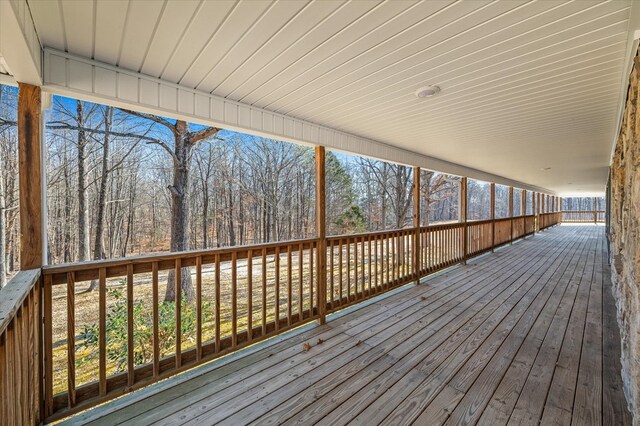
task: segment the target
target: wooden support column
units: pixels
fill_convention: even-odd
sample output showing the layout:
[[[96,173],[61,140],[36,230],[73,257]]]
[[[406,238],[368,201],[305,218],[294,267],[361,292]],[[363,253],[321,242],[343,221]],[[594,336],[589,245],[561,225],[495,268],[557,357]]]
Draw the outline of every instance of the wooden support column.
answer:
[[[319,317],[318,322],[323,325],[326,321],[326,301],[327,297],[326,292],[327,273],[326,268],[326,196],[325,173],[325,146],[316,146],[315,153],[316,195],[316,223],[317,245],[317,269],[318,291],[318,313]]]
[[[532,215],[534,216],[534,220],[533,233],[535,234],[536,230],[537,232],[536,225],[537,227],[537,222],[536,217],[537,219],[536,212],[537,205],[536,200],[536,192],[532,192]]]
[[[491,224],[492,242],[491,247],[492,245],[492,252],[494,251],[495,243],[495,183],[491,183],[490,186],[490,212]]]
[[[513,187],[509,185],[509,207],[510,227],[510,244],[512,244],[513,240]]]
[[[41,135],[41,87],[20,83],[18,101],[18,131],[19,183],[20,233],[20,265],[22,270],[38,268],[43,265],[44,251],[44,237],[42,196],[43,190]]]
[[[536,221],[536,227],[539,232],[540,230],[540,214],[542,210],[542,195],[538,191],[537,196],[537,202]]]
[[[413,172],[413,223],[414,229],[412,249],[412,254],[413,272],[415,277],[416,283],[419,283],[421,267],[420,262],[421,258],[420,253],[420,243],[421,209],[421,184],[420,179],[421,171],[420,167],[414,167]]]
[[[461,183],[460,194],[461,194],[460,201],[460,214],[460,221],[464,224],[463,229],[463,247],[464,263],[465,265],[468,255],[468,242],[467,219],[467,177],[462,177]]]

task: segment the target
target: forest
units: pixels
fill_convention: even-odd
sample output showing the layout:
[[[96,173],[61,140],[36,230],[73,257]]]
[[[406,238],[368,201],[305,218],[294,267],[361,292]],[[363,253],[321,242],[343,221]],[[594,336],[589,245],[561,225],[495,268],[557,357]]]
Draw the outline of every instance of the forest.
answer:
[[[307,238],[315,235],[315,198],[314,149],[309,147],[62,97],[55,96],[45,118],[48,263],[53,264],[171,251],[181,251]],[[327,152],[326,164],[327,204],[327,235],[348,234],[412,226],[413,168],[338,152]],[[16,115],[17,88],[0,85],[0,258],[5,260],[0,271],[1,285],[19,268],[19,230]],[[458,220],[460,178],[422,169],[421,176],[421,224]],[[478,200],[469,204],[472,213],[475,205],[487,207],[481,190],[476,198],[470,190],[470,197]]]

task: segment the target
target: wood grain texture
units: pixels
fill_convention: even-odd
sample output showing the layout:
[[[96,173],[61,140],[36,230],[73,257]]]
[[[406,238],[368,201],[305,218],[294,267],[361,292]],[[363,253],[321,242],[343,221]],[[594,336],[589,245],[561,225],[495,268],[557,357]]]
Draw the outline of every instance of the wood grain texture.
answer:
[[[44,231],[44,224],[42,202],[42,187],[44,180],[42,174],[41,93],[40,87],[20,83],[19,87],[18,102],[18,140],[19,174],[20,220],[20,264],[22,270],[42,267],[44,245],[43,241]]]

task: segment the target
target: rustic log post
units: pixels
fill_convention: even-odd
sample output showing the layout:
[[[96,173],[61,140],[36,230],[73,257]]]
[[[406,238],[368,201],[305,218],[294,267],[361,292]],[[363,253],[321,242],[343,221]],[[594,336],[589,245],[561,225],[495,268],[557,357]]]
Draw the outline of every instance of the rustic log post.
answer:
[[[43,205],[42,201],[43,187],[42,164],[42,148],[41,139],[42,135],[41,120],[41,91],[40,87],[20,83],[18,101],[19,180],[20,234],[20,262],[22,270],[38,268],[43,265],[44,249]]]
[[[494,251],[495,243],[495,183],[490,183],[490,209],[491,227],[492,239],[491,244],[492,252]]]
[[[419,283],[421,267],[420,262],[421,258],[420,253],[420,242],[421,208],[421,198],[420,177],[421,171],[420,167],[414,167],[413,174],[413,224],[414,228],[413,235],[412,254],[413,272],[416,280],[416,284]]]
[[[460,192],[461,190],[460,205],[460,221],[464,223],[463,230],[463,247],[464,265],[468,257],[468,244],[467,221],[467,177],[462,177]]]
[[[513,240],[513,186],[509,186],[509,207],[510,227],[510,244],[512,244]]]
[[[316,223],[317,245],[317,264],[318,296],[318,312],[319,318],[318,322],[323,325],[326,321],[326,283],[327,279],[326,262],[326,196],[325,173],[325,146],[316,146],[315,153],[316,195]]]

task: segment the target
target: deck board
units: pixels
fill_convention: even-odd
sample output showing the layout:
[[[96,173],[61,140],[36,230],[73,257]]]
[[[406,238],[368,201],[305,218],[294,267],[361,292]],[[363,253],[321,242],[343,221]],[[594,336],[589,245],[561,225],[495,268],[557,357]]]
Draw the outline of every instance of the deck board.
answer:
[[[417,285],[329,319],[326,325],[315,327],[272,344],[266,341],[257,349],[230,361],[211,363],[69,419],[69,423],[101,425],[120,424],[191,424],[199,426],[213,424],[486,424],[630,424],[620,377],[620,345],[606,257],[603,226],[557,226],[506,248],[470,261],[468,265],[452,268]],[[311,343],[311,350],[303,351],[302,344]]]

